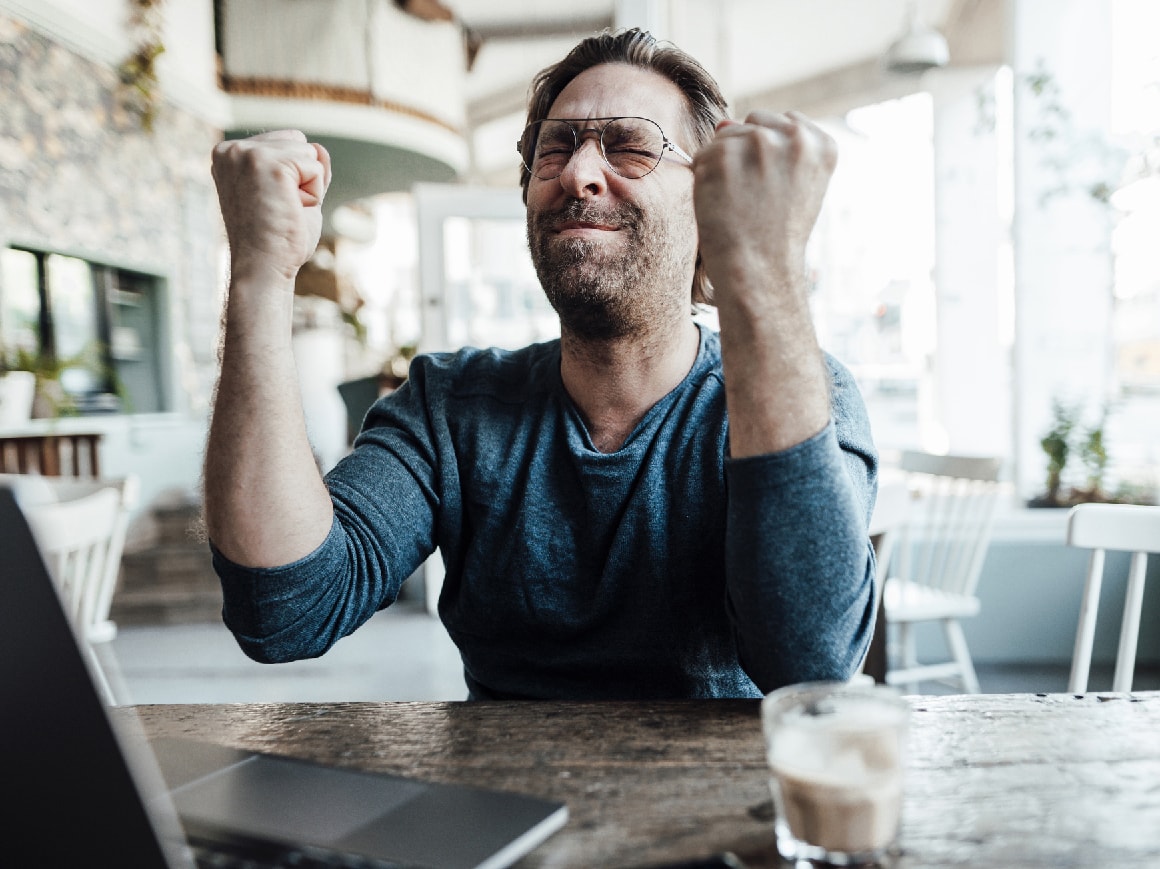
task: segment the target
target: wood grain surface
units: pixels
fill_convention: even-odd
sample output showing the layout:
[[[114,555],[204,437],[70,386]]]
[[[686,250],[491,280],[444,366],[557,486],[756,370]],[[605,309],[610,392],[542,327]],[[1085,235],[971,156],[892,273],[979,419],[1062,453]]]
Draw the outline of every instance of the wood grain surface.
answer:
[[[165,705],[135,707],[149,736],[183,736],[355,768],[523,792],[566,802],[571,813],[567,826],[517,865],[521,867],[645,867],[731,851],[752,867],[776,867],[767,771],[757,701],[678,701],[627,703],[442,703],[408,702],[316,704]],[[1160,692],[1123,694],[913,697],[901,851],[890,864],[899,867],[1160,867]]]

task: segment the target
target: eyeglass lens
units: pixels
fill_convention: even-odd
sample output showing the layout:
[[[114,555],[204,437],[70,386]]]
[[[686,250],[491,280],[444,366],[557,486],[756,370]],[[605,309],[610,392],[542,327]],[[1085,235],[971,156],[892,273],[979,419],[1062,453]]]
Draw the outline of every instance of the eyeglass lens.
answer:
[[[608,122],[600,132],[599,142],[604,159],[617,174],[630,179],[638,179],[652,172],[660,162],[665,146],[663,133],[656,123],[646,119],[632,118],[620,118]],[[578,137],[573,126],[565,121],[548,119],[529,126],[524,135],[524,156],[527,163],[527,144],[535,144],[527,167],[531,173],[542,180],[551,180],[561,175],[578,144]]]

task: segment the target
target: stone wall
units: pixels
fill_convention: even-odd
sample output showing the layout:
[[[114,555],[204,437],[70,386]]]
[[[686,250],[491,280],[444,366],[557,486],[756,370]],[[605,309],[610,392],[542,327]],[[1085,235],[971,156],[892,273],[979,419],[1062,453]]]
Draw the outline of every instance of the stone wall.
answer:
[[[209,167],[211,149],[222,134],[212,125],[163,103],[150,133],[144,130],[137,115],[125,106],[116,70],[83,58],[23,24],[0,15],[0,246],[18,244],[154,274],[166,279],[166,314],[177,390],[175,410],[204,413],[215,372],[215,346],[222,293],[219,267],[222,233]]]

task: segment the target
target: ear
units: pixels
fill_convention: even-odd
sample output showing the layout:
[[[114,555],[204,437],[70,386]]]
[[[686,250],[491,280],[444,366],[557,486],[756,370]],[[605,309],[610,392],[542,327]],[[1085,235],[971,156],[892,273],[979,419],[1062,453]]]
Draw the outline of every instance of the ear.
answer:
[[[700,252],[698,251],[695,265],[691,291],[691,301],[694,305],[701,304],[714,305],[712,286],[704,269]]]

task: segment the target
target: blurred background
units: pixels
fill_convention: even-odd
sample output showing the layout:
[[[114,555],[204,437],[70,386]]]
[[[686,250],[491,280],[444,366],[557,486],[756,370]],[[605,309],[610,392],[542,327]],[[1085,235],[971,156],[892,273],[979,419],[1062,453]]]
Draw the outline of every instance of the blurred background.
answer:
[[[1001,457],[1013,493],[998,522],[984,580],[985,610],[1011,615],[1032,604],[1053,628],[1040,638],[997,617],[971,627],[976,658],[1057,660],[1068,655],[1079,591],[1058,583],[1062,534],[1061,511],[1027,509],[1049,489],[1054,462],[1058,488],[1154,502],[1160,461],[1160,67],[1160,5],[1148,0],[321,0],[0,0],[0,439],[80,433],[99,435],[101,474],[141,479],[118,600],[121,623],[211,620],[221,599],[206,572],[204,546],[191,537],[229,259],[208,167],[214,142],[274,128],[300,128],[329,149],[335,166],[322,243],[298,281],[295,343],[310,435],[323,470],[341,458],[370,401],[403,381],[413,353],[472,345],[516,346],[555,336],[558,326],[536,282],[526,249],[516,151],[530,78],[585,36],[606,27],[641,26],[691,52],[718,78],[737,118],[754,109],[810,113],[839,140],[840,161],[810,248],[812,303],[821,344],[850,367],[862,388],[884,458],[906,449]],[[34,373],[33,400],[6,397],[12,370]],[[1051,433],[1075,440],[1069,461],[1059,464]],[[1142,640],[1140,656],[1160,659],[1160,643]],[[189,574],[166,584],[156,578],[165,569]]]

